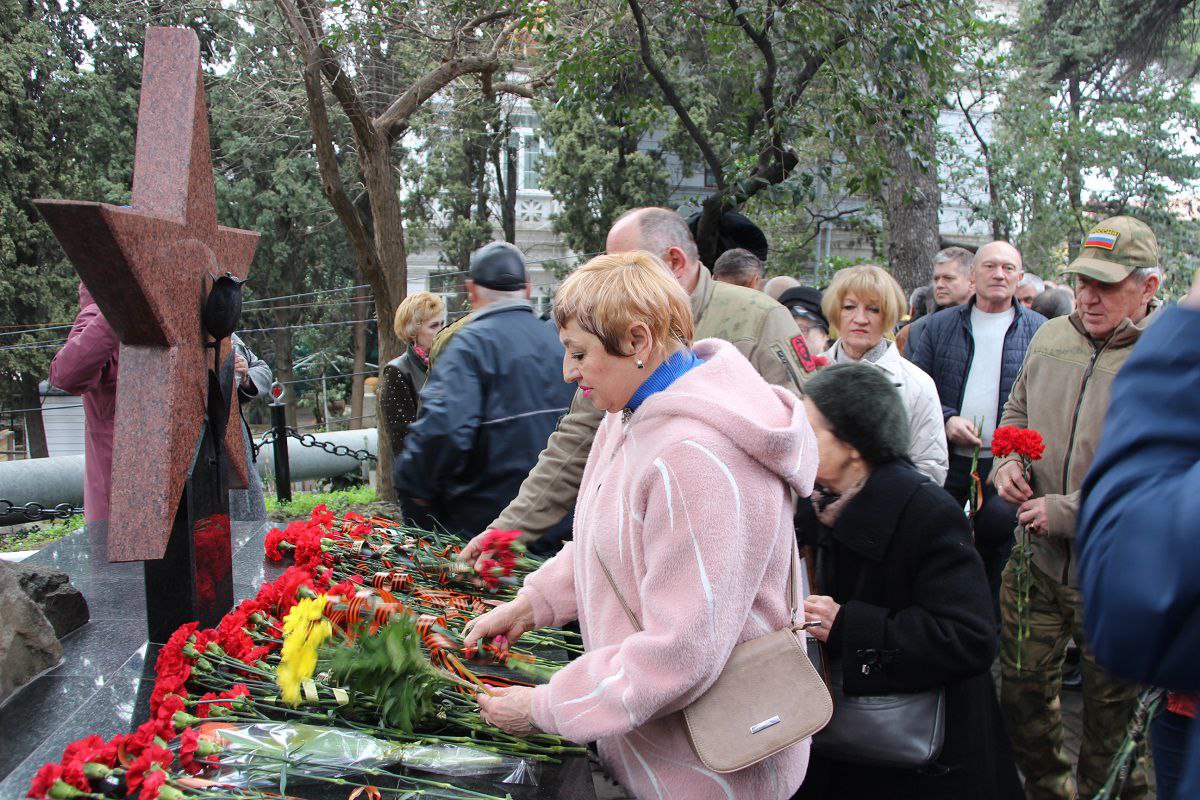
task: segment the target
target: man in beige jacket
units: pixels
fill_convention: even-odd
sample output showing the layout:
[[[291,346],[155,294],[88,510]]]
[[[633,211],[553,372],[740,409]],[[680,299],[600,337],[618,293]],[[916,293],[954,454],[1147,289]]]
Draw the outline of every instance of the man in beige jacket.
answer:
[[[684,220],[671,209],[649,207],[630,210],[614,221],[606,241],[607,253],[646,250],[662,258],[691,299],[696,339],[721,338],[735,345],[767,381],[800,394],[801,384],[815,368],[801,334],[787,309],[761,292],[715,281],[699,259],[697,248]],[[522,530],[525,543],[533,542],[572,511],[595,431],[604,415],[577,391],[569,412],[564,416],[515,498],[489,528]],[[479,535],[463,551],[460,558],[470,561],[479,556]]]
[[[1094,458],[1102,431],[1112,382],[1158,305],[1159,250],[1153,231],[1132,217],[1113,217],[1098,224],[1086,236],[1079,256],[1065,269],[1076,276],[1077,311],[1044,323],[1033,337],[999,425],[1034,429],[1042,435],[1046,450],[1027,476],[1017,455],[995,459],[992,476],[999,496],[1018,507],[1018,537],[1023,526],[1033,551],[1027,608],[1023,614],[1030,631],[1028,638],[1018,640],[1018,562],[1010,558],[1001,586],[1001,703],[1029,800],[1093,798],[1105,782],[1111,760],[1123,740],[1139,690],[1110,676],[1097,665],[1084,639],[1074,540],[1081,484]],[[1060,697],[1063,656],[1071,637],[1080,645],[1084,693],[1083,728],[1077,778],[1065,750]],[[1147,780],[1140,767],[1131,774],[1121,798],[1144,798]]]

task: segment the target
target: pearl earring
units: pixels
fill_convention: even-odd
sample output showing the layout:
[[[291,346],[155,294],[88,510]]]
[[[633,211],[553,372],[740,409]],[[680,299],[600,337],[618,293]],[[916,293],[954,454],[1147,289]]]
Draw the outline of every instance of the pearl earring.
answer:
[[[640,370],[644,368],[644,364],[643,363],[640,359],[636,359],[637,370],[638,369]]]

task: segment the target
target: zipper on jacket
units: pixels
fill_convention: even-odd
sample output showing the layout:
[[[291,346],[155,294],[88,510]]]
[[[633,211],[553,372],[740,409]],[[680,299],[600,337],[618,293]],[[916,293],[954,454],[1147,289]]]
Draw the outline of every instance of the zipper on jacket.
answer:
[[[1065,494],[1068,484],[1068,480],[1079,415],[1086,390],[1100,356],[1107,347],[1107,341],[1097,349],[1095,349],[1083,376],[1072,418],[1070,433],[1063,470],[1061,486]],[[1072,558],[1070,543],[1068,542],[1066,558],[1063,569],[1061,581],[1064,585],[1068,583],[1069,571]]]
[[[802,390],[802,382],[796,373],[784,352],[777,345],[772,345],[772,350],[780,361],[791,378],[798,390]]]

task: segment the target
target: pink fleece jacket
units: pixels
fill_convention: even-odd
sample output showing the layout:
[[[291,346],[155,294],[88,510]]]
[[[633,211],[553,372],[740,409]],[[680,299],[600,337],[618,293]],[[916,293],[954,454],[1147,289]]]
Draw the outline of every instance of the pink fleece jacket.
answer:
[[[51,384],[69,393],[82,396],[85,421],[85,464],[84,509],[85,522],[108,520],[111,485],[111,473],[118,370],[119,341],[84,285],[79,283],[80,309],[66,343],[55,356],[50,365],[49,378]]]
[[[712,338],[695,344],[695,353],[704,361],[663,391],[648,398],[628,420],[610,412],[601,423],[590,452],[577,501],[573,542],[526,580],[522,592],[531,599],[537,627],[579,619],[587,652],[533,692],[532,713],[536,726],[579,742],[598,741],[601,758],[620,782],[640,798],[661,798],[765,800],[790,797],[802,780],[809,760],[807,740],[747,769],[724,775],[705,769],[689,743],[680,710],[706,690],[718,676],[734,645],[784,627],[789,619],[786,585],[793,531],[793,494],[810,495],[817,466],[816,442],[801,402],[788,392],[766,383],[733,345]],[[644,630],[634,630],[598,563],[602,558]]]

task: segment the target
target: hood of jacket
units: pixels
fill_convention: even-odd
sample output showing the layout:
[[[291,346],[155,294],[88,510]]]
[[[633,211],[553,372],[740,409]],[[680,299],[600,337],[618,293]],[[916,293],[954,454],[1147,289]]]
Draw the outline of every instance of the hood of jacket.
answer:
[[[630,421],[636,425],[656,427],[685,420],[690,424],[708,429],[732,443],[766,468],[784,479],[801,498],[811,494],[817,467],[816,441],[802,401],[784,389],[766,383],[749,362],[732,344],[718,339],[706,339],[695,343],[692,350],[703,362],[676,380],[670,387],[646,399]]]

